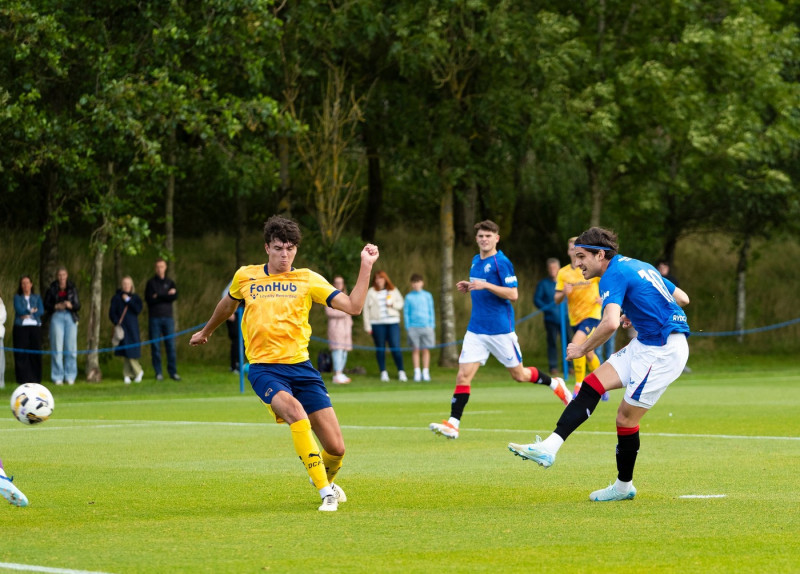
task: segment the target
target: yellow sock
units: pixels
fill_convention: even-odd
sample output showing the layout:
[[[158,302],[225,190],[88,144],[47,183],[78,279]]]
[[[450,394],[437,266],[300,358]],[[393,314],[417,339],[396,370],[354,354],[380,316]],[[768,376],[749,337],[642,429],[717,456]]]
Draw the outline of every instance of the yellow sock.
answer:
[[[302,419],[290,425],[290,428],[295,449],[304,465],[316,488],[319,489],[329,486],[320,450],[312,434],[310,422],[308,419]]]
[[[323,449],[321,453],[324,464],[328,482],[332,484],[342,465],[342,460],[344,455],[339,456],[335,456],[328,453]]]
[[[593,358],[589,359],[588,360],[587,364],[589,372],[593,372],[595,370],[600,366],[600,362],[599,357],[595,354],[594,353]]]
[[[586,357],[581,357],[573,360],[573,363],[575,375],[575,380],[578,384],[582,383],[585,377],[586,373]]]

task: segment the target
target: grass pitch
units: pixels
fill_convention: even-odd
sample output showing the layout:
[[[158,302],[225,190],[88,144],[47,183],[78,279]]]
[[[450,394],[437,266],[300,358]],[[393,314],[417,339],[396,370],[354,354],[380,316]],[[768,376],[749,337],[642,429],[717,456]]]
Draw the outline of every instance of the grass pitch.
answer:
[[[23,565],[77,572],[478,572],[787,572],[800,570],[797,476],[800,469],[800,377],[788,360],[784,367],[699,367],[673,385],[642,423],[642,445],[635,472],[636,500],[616,503],[591,503],[587,495],[615,479],[615,413],[622,391],[616,391],[568,441],[550,470],[512,456],[505,447],[508,442],[528,442],[551,431],[563,408],[549,390],[510,382],[502,367],[481,369],[462,423],[462,436],[453,442],[433,435],[426,426],[448,415],[454,372],[436,371],[434,383],[379,383],[362,376],[345,388],[330,388],[349,449],[339,481],[350,499],[335,513],[318,513],[319,500],[293,450],[286,425],[275,425],[249,389],[243,396],[231,376],[182,368],[183,381],[123,386],[120,382],[52,388],[57,402],[54,418],[38,427],[23,427],[8,415],[0,421],[0,455],[31,503],[28,508],[0,507],[0,562],[18,569]],[[720,498],[681,498],[722,494]]]

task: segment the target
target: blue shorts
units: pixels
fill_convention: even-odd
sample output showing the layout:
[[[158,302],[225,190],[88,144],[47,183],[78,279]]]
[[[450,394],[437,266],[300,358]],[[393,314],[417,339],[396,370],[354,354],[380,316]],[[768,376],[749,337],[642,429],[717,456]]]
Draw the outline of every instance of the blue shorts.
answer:
[[[251,364],[249,369],[248,378],[254,391],[263,403],[269,407],[271,412],[271,399],[280,391],[286,391],[299,401],[307,414],[332,406],[329,395],[319,372],[315,369],[310,360],[296,364]],[[283,422],[276,414],[277,423]]]
[[[594,329],[598,326],[600,321],[599,319],[588,318],[583,320],[577,325],[573,327],[574,332],[583,331],[588,337]]]

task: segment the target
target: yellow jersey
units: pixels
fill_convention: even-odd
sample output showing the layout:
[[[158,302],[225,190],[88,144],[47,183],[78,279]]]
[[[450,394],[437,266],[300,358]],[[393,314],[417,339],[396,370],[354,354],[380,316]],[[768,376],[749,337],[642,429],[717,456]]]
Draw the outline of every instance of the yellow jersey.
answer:
[[[570,284],[574,287],[567,299],[567,305],[570,325],[575,326],[585,319],[591,318],[600,320],[601,316],[601,306],[599,302],[599,276],[588,280],[584,279],[581,268],[574,268],[569,264],[559,270],[556,280],[556,291],[563,291],[566,284]]]
[[[250,363],[295,364],[309,360],[308,345],[312,330],[308,320],[310,308],[314,302],[327,305],[340,292],[320,275],[308,269],[294,269],[284,274],[268,275],[267,264],[244,266],[236,271],[229,290],[230,297],[245,303],[241,328],[247,357]]]

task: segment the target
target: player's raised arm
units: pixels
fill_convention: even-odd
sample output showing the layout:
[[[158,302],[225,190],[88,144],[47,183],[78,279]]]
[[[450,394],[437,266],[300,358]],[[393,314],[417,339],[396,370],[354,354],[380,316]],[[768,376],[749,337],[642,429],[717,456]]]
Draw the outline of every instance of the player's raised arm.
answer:
[[[359,315],[362,311],[369,286],[370,278],[373,266],[379,255],[379,251],[377,246],[372,244],[367,244],[363,249],[361,253],[361,263],[358,277],[355,285],[349,295],[340,292],[330,303],[331,307],[345,312],[351,315]]]
[[[211,317],[204,327],[192,336],[189,343],[192,346],[198,346],[206,343],[211,335],[217,327],[224,323],[236,310],[240,303],[229,296],[225,296],[218,303]]]

